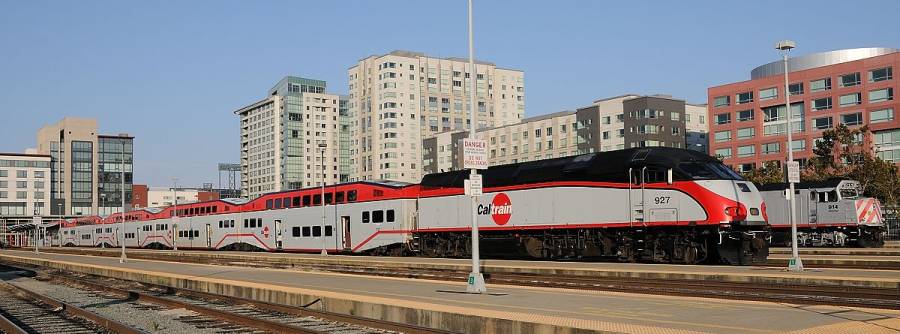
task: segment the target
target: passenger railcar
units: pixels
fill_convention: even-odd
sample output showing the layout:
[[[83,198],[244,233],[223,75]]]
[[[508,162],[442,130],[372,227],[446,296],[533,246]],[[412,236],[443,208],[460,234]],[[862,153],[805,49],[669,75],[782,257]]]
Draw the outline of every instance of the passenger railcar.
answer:
[[[544,259],[610,257],[626,261],[686,263],[715,262],[746,264],[766,261],[769,235],[762,198],[755,187],[716,160],[699,152],[669,148],[640,148],[497,166],[484,170],[484,195],[478,198],[477,211],[483,253],[498,255],[525,256]],[[457,171],[427,175],[420,184],[385,181],[365,181],[327,186],[323,197],[320,187],[267,194],[251,201],[221,200],[126,213],[124,240],[126,247],[197,249],[225,249],[296,252],[331,252],[462,257],[470,254],[471,199],[463,194],[463,182],[469,172]],[[105,225],[117,234],[119,224],[66,224],[62,229],[65,237],[96,232],[97,226]],[[93,235],[90,242],[65,242],[75,246],[98,246]],[[104,218],[100,223],[120,223],[121,214]],[[118,238],[110,238],[110,247],[118,244]]]
[[[798,231],[798,246],[824,246],[883,247],[885,228],[879,201],[874,198],[861,196],[861,188],[858,181],[843,179],[831,179],[820,182],[802,182],[795,185],[795,208]],[[768,220],[773,230],[773,244],[787,246],[791,244],[789,207],[786,197],[788,190],[788,184],[772,184],[758,187],[767,205]]]

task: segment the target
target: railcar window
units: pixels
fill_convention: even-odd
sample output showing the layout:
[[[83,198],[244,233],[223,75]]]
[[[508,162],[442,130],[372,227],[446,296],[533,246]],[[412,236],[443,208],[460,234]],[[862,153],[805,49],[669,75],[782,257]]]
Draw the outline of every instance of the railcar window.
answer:
[[[337,203],[341,203],[344,202],[345,198],[345,192],[341,191],[339,192],[337,192],[335,196],[335,200]]]
[[[301,235],[301,227],[297,226],[293,227],[292,228],[292,236],[295,237],[300,237]]]
[[[373,190],[373,196],[376,197],[380,197],[384,195],[383,191],[378,189],[374,189],[376,190]]]
[[[291,199],[290,197],[287,197],[283,198],[283,206],[284,208],[288,208],[291,207]]]
[[[309,226],[304,226],[302,229],[302,236],[304,237],[308,237],[311,235],[310,228]]]
[[[311,198],[310,195],[304,195],[303,198],[303,206],[310,206],[311,202]]]
[[[274,209],[281,209],[282,207],[282,199],[280,198],[274,200]]]
[[[321,194],[317,194],[313,196],[313,205],[320,205],[322,199]]]
[[[332,204],[333,198],[333,194],[331,193],[326,193],[325,196],[325,203],[328,204]]]
[[[266,209],[272,209],[273,205],[273,201],[270,199],[268,200],[266,200]]]
[[[375,210],[377,211],[372,211],[372,219],[373,223],[383,223],[384,221],[384,211],[380,210]]]
[[[293,197],[292,202],[292,207],[299,207],[301,204],[301,197],[297,196],[298,197]]]
[[[312,236],[315,237],[321,237],[322,233],[322,231],[321,226],[313,226],[312,229]]]
[[[244,222],[243,227],[245,228],[249,228],[249,219],[244,219]]]
[[[355,190],[350,190],[347,195],[348,196],[348,200],[349,202],[353,202],[357,201],[357,191]]]
[[[362,223],[369,223],[370,221],[370,212],[368,211],[363,211],[362,214],[362,220],[361,218]]]
[[[106,233],[110,233],[112,232],[112,228],[106,228],[106,232],[105,230]]]
[[[325,229],[325,235],[326,237],[333,236],[333,227],[331,226],[326,226]]]
[[[213,206],[212,209],[212,213],[217,213],[217,210],[218,206]]]
[[[827,198],[827,202],[837,202],[837,191],[833,190],[828,192],[827,191],[828,196]]]
[[[395,214],[394,210],[391,209],[386,211],[386,221],[390,223],[395,221]]]
[[[95,231],[95,233],[102,233],[102,229],[101,228],[97,228]]]

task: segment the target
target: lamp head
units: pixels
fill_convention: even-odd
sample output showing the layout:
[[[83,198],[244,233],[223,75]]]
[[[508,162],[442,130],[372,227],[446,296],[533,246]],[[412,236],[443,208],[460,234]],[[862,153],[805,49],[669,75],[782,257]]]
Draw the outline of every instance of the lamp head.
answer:
[[[775,48],[779,50],[786,51],[788,51],[796,47],[796,42],[792,40],[783,40],[778,42],[777,41]]]

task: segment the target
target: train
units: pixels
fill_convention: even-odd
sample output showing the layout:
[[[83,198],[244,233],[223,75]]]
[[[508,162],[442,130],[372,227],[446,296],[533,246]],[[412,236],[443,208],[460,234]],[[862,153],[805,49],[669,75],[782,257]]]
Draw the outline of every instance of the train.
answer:
[[[612,151],[494,166],[479,172],[483,177],[483,193],[474,205],[463,189],[470,172],[461,170],[425,175],[419,184],[390,181],[359,181],[325,186],[270,193],[251,200],[226,199],[152,209],[60,222],[60,241],[66,246],[93,246],[146,248],[296,252],[319,252],[397,256],[460,257],[470,256],[472,209],[476,209],[481,253],[485,256],[549,259],[582,259],[609,258],[631,262],[674,263],[718,263],[740,265],[766,263],[770,236],[763,199],[756,187],[716,159],[699,152],[677,148],[649,147]]]
[[[860,183],[854,180],[835,178],[822,181],[795,183],[795,205],[798,246],[813,247],[883,247],[886,230],[880,203],[876,198],[863,197]],[[784,183],[759,185],[758,188],[767,206],[768,215],[767,219],[772,229],[772,245],[790,246],[792,242],[789,212],[789,205],[786,199],[789,185]]]

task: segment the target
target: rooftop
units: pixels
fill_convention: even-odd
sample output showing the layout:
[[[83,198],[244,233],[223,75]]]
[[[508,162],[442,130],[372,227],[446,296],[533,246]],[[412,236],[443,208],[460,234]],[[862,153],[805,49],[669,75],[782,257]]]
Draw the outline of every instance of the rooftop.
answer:
[[[847,49],[816,53],[790,58],[788,60],[789,72],[799,71],[853,61],[880,56],[900,51],[900,49],[877,47],[863,48]],[[785,73],[784,72],[783,61],[779,60],[755,67],[751,72],[751,80]]]

